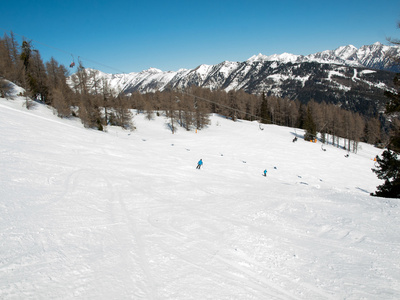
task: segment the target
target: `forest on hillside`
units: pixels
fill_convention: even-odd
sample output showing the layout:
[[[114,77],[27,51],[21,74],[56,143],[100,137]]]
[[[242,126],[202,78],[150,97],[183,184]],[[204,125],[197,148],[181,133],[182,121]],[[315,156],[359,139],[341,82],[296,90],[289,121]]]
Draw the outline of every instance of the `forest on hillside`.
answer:
[[[134,93],[127,95],[111,88],[105,80],[100,78],[98,71],[91,69],[86,69],[80,61],[72,69],[60,64],[53,58],[46,62],[42,60],[40,53],[30,41],[24,40],[19,44],[12,32],[0,39],[0,97],[8,98],[8,80],[24,88],[25,92],[27,109],[38,102],[51,106],[60,118],[79,117],[85,127],[104,130],[107,125],[120,126],[129,130],[135,130],[133,111],[144,113],[150,121],[157,113],[165,116],[173,134],[180,127],[186,130],[201,129],[208,125],[210,113],[220,114],[235,121],[241,119],[292,127],[306,130],[305,138],[312,141],[319,132],[322,142],[330,143],[352,151],[357,151],[358,142],[362,141],[372,144],[384,144],[388,141],[390,133],[390,123],[382,116],[369,117],[343,109],[335,104],[318,103],[311,99],[304,105],[300,101],[272,96],[248,94],[241,90],[228,92],[220,90],[214,91],[194,86],[184,90],[169,89],[147,94]]]

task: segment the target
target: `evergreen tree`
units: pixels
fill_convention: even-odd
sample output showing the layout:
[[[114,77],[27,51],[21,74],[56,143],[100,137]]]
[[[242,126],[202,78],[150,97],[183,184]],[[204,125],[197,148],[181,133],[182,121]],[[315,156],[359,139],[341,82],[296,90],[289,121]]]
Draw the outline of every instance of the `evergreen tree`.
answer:
[[[48,104],[48,94],[49,90],[47,84],[47,78],[45,67],[38,50],[33,49],[31,42],[23,41],[21,49],[20,59],[23,63],[24,68],[23,68],[25,76],[24,84],[24,88],[29,91],[30,96],[34,99],[36,99]]]
[[[377,165],[378,165],[376,169],[372,169],[373,172],[377,174],[378,178],[384,180],[384,184],[377,187],[377,191],[370,195],[389,198],[400,198],[400,161],[397,156],[396,152],[389,150],[385,150],[382,154],[382,159],[378,156],[376,157]]]
[[[400,152],[400,130],[397,123],[397,128],[394,129],[394,133],[391,138],[386,150],[382,154],[382,159],[378,156],[376,157],[378,168],[371,170],[376,173],[379,179],[385,180],[384,184],[377,187],[377,191],[371,195],[392,198],[400,198],[400,161],[397,156],[396,152]],[[399,97],[400,85],[399,74],[397,74],[394,79],[395,86],[398,87],[397,93],[387,92],[386,95],[389,99],[389,100],[386,106],[386,114],[394,117],[395,121],[398,121],[398,117],[395,116],[400,112],[400,95]],[[397,56],[394,61],[400,66],[400,60]],[[400,44],[399,42],[395,42],[396,44]]]
[[[20,58],[23,63],[26,72],[27,71],[28,71],[30,64],[30,59],[32,51],[31,48],[32,47],[30,42],[26,41],[23,41],[22,46],[22,50],[20,56]]]
[[[271,122],[270,120],[268,108],[268,101],[265,95],[265,93],[263,93],[262,96],[262,100],[260,109],[260,113],[261,123],[268,124]]]
[[[236,93],[234,91],[230,91],[228,93],[229,101],[229,105],[230,109],[229,112],[229,116],[232,120],[236,122],[237,121],[237,117],[238,101]]]
[[[311,140],[315,138],[316,136],[316,126],[312,116],[311,110],[309,105],[307,108],[306,116],[304,122],[304,128],[306,131],[304,138],[306,140]]]
[[[32,52],[30,69],[29,73],[30,79],[30,84],[33,98],[41,101],[46,104],[51,104],[48,97],[49,89],[47,83],[47,76],[45,67],[42,59],[38,50],[33,50]]]

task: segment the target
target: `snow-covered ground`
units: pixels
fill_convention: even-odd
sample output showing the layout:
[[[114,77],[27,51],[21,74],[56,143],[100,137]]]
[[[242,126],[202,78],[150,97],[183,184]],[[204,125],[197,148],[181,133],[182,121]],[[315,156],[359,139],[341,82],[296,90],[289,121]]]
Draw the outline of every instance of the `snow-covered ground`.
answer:
[[[134,116],[136,131],[132,132],[110,127],[107,133],[84,129],[79,121],[61,119],[53,115],[52,110],[40,104],[28,111],[22,105],[25,100],[18,98],[12,100],[0,99],[0,299],[329,299],[400,299],[400,199],[385,199],[368,196],[381,183],[371,169],[374,165],[373,159],[381,150],[362,143],[358,153],[345,158],[346,151],[329,146],[322,152],[320,143],[306,142],[300,138],[295,144],[292,137],[302,131],[264,124],[261,131],[258,123],[245,121],[233,122],[214,115],[208,128],[194,133],[181,129],[172,135],[161,116],[150,122],[141,115]],[[196,171],[196,164],[201,157],[204,162],[203,168]],[[265,167],[268,171],[267,177],[261,176]]]

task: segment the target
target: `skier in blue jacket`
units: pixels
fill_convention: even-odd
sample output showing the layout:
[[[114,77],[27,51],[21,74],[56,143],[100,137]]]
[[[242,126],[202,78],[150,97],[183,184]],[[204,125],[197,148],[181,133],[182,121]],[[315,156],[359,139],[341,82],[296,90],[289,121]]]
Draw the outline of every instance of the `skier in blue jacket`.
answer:
[[[196,169],[200,169],[203,164],[203,163],[202,159],[200,159],[196,168]]]

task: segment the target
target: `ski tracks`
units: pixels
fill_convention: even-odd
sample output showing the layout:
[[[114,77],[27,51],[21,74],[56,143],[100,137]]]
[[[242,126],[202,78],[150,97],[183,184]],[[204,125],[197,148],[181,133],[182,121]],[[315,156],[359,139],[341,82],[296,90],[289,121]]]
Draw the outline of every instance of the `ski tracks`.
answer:
[[[330,295],[306,282],[301,281],[292,274],[284,271],[285,265],[284,257],[289,257],[288,253],[277,254],[277,252],[271,253],[270,262],[258,259],[266,259],[265,254],[260,258],[255,257],[252,249],[259,248],[259,251],[267,251],[273,250],[264,245],[258,246],[252,241],[247,245],[246,240],[249,234],[253,237],[270,233],[260,232],[259,227],[254,227],[249,223],[232,218],[212,213],[212,210],[206,210],[193,206],[193,203],[178,203],[173,209],[169,208],[152,215],[149,219],[150,224],[167,237],[163,239],[158,238],[158,241],[164,241],[160,247],[168,255],[181,262],[175,272],[189,273],[188,269],[193,269],[191,273],[204,273],[203,277],[210,278],[218,288],[213,288],[226,297],[228,295],[234,299],[246,299],[246,296],[238,295],[256,295],[260,298],[277,299],[304,299],[304,294],[314,299],[332,299]],[[279,236],[271,235],[273,240],[280,239]],[[180,266],[187,264],[186,269]],[[290,247],[289,241],[286,247]]]
[[[106,173],[102,170],[86,169],[81,169],[71,173],[67,178],[63,198],[66,203],[72,199],[81,199],[80,205],[88,218],[92,218],[94,225],[86,229],[93,232],[94,240],[90,246],[94,248],[101,248],[100,252],[96,254],[96,259],[103,260],[100,265],[93,265],[94,275],[99,283],[97,294],[108,295],[118,285],[120,292],[124,291],[126,297],[134,297],[145,299],[157,299],[156,290],[149,266],[149,260],[146,254],[146,244],[140,229],[140,214],[133,209],[132,199],[128,197],[123,197],[124,186],[131,185],[130,179],[120,178],[118,174]],[[94,189],[89,185],[95,185],[97,190],[96,194],[90,194],[86,192]],[[115,274],[115,270],[123,271]],[[106,283],[104,278],[108,278]]]
[[[117,269],[125,270],[125,274],[117,274],[118,280],[122,280],[127,291],[131,290],[134,287],[139,287],[143,290],[140,296],[145,299],[154,300],[158,299],[157,295],[157,291],[149,265],[149,260],[146,254],[146,243],[139,228],[140,224],[139,212],[132,210],[132,205],[128,206],[126,202],[128,199],[124,198],[119,190],[115,189],[108,176],[103,178],[107,183],[108,189],[111,193],[110,203],[110,213],[112,212],[111,219],[120,219],[119,221],[123,223],[125,227],[124,231],[128,231],[127,235],[123,234],[117,237],[119,242],[117,246],[120,250],[121,261],[122,267]],[[132,294],[128,294],[127,297],[132,297]],[[115,207],[116,203],[120,207]]]
[[[138,262],[142,270],[146,284],[143,285],[146,290],[146,295],[145,299],[158,299],[157,295],[157,291],[150,268],[149,264],[149,260],[146,254],[146,244],[138,227],[138,220],[141,220],[136,216],[140,215],[136,212],[128,209],[124,200],[118,192],[114,194],[118,201],[121,210],[124,214],[130,234],[132,246],[130,253],[136,253],[138,256]],[[134,268],[131,269],[134,271]]]

